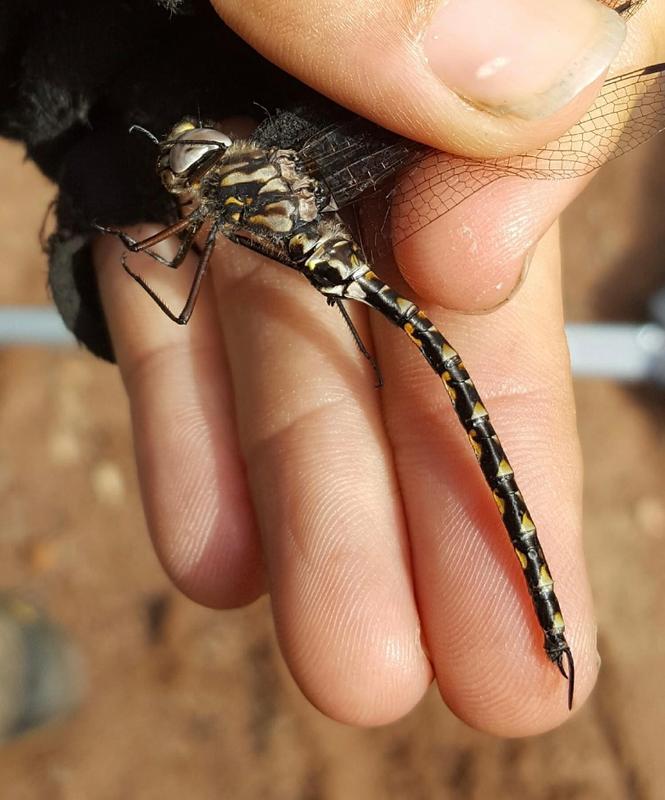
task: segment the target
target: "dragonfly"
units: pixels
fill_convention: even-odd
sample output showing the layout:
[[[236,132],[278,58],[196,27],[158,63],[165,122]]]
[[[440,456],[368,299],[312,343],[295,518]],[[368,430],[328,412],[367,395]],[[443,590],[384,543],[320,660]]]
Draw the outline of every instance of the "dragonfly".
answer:
[[[311,121],[285,111],[263,122],[249,139],[237,139],[222,132],[216,125],[191,116],[178,121],[162,140],[138,125],[131,128],[149,137],[158,149],[156,169],[164,187],[189,211],[148,239],[136,240],[121,230],[97,225],[99,231],[118,236],[131,253],[146,253],[159,263],[172,268],[180,267],[201,232],[204,236],[193,281],[181,312],[172,310],[130,265],[126,251],[121,265],[172,321],[183,325],[189,321],[219,235],[297,271],[343,315],[364,355],[378,368],[355,330],[343,303],[353,301],[369,306],[406,333],[441,381],[478,462],[522,570],[544,640],[544,652],[568,682],[568,708],[573,706],[575,666],[554,584],[533,519],[485,405],[458,352],[416,303],[402,296],[377,276],[356,231],[343,213],[377,192],[389,201],[393,211],[392,242],[398,245],[488,184],[507,176],[547,180],[580,177],[647,140],[665,126],[665,64],[658,64],[607,80],[590,112],[561,138],[532,153],[506,158],[478,161],[445,154],[382,129],[367,120],[350,114],[312,131]],[[180,240],[175,256],[169,260],[152,249],[174,235]],[[629,17],[643,1],[613,5],[619,13]]]

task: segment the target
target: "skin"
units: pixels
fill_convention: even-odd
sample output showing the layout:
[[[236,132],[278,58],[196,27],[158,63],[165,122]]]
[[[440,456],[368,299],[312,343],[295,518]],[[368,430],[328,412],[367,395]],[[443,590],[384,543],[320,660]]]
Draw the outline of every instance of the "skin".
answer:
[[[325,715],[354,725],[391,723],[412,709],[434,679],[448,707],[472,726],[503,737],[540,733],[568,719],[565,682],[547,658],[520,570],[475,461],[440,383],[402,333],[360,307],[348,306],[363,337],[381,365],[385,384],[381,392],[338,314],[297,274],[222,239],[190,325],[180,328],[163,316],[119,267],[122,244],[109,235],[96,241],[96,258],[103,301],[130,404],[139,476],[149,530],[161,561],[175,584],[195,601],[218,608],[240,607],[269,591],[282,653],[303,692]],[[423,305],[461,354],[488,407],[534,517],[557,586],[577,667],[576,709],[593,688],[598,664],[592,607],[581,547],[581,466],[561,306],[558,236],[553,220],[581,187],[581,182],[530,182],[510,179],[487,188],[417,236],[417,249],[398,252],[402,276],[382,266],[378,273]],[[348,67],[339,79],[339,49],[327,45],[326,26],[335,26],[336,14],[319,16],[319,38],[299,37],[294,20],[309,18],[322,4],[303,0],[273,3],[228,0],[214,3],[225,20],[274,62],[343,103],[387,126],[399,118],[402,133],[461,152],[487,156],[528,149],[575,122],[593,98],[594,86],[554,118],[528,123],[469,109],[450,97],[435,116],[425,97],[413,98],[411,72],[389,86],[377,42],[397,58],[409,49],[409,28],[393,24],[396,3],[350,3],[363,47],[350,44]],[[139,255],[131,263],[174,306],[186,294],[195,255],[176,274]],[[617,72],[657,60],[654,19],[643,10]],[[533,257],[521,290],[515,293],[529,249]],[[129,232],[140,239],[154,230],[144,225]],[[491,313],[469,315],[489,306],[500,306]]]

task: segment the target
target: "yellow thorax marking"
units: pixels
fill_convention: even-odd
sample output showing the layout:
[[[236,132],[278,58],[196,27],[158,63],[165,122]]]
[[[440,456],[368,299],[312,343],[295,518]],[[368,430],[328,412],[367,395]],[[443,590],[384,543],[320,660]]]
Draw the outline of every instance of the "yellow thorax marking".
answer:
[[[223,186],[232,186],[238,184],[257,182],[258,183],[265,183],[275,175],[275,168],[271,165],[259,167],[252,172],[246,172],[238,170],[234,172],[225,175],[219,183]]]
[[[281,214],[273,214],[269,216],[258,214],[250,216],[249,221],[254,224],[259,224],[277,232],[287,232],[291,230],[293,226],[292,221],[289,217]]]

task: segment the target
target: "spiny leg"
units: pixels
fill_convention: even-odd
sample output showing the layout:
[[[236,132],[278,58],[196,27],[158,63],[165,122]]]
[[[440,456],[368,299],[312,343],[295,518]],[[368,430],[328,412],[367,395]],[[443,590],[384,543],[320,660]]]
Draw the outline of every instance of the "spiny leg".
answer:
[[[94,227],[100,232],[117,236],[132,253],[144,252],[158,262],[168,267],[177,268],[183,260],[196,234],[203,224],[203,217],[198,217],[195,213],[181,219],[164,229],[142,240],[136,240],[121,230],[95,224]],[[183,231],[187,232],[181,243],[174,259],[166,259],[148,248],[154,246]],[[190,227],[194,231],[187,231]]]
[[[216,242],[217,226],[213,225],[208,233],[205,245],[198,263],[186,302],[181,312],[176,315],[139,274],[132,271],[127,262],[125,253],[122,258],[122,265],[125,270],[146,292],[166,315],[174,322],[184,325],[189,321],[200,290],[201,284],[206,272]]]
[[[383,385],[383,380],[379,365],[373,356],[367,349],[362,339],[348,313],[341,299],[330,296],[327,299],[329,305],[335,305],[339,310],[352,335],[357,346],[363,356],[368,360],[374,371],[377,381],[374,388],[381,388]]]

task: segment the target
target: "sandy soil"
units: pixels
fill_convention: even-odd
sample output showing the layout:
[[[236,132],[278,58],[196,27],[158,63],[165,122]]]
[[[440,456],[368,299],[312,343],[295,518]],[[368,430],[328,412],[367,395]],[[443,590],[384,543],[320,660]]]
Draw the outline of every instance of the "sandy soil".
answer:
[[[587,706],[559,731],[528,741],[499,741],[469,730],[444,708],[434,690],[407,719],[381,730],[353,730],[324,719],[301,698],[277,654],[266,601],[233,613],[217,613],[197,607],[176,593],[163,576],[146,536],[136,486],[125,401],[116,370],[80,351],[28,348],[0,351],[0,584],[36,601],[67,629],[87,660],[90,687],[84,705],[73,718],[4,746],[0,753],[0,797],[30,800],[169,800],[182,797],[250,799],[339,800],[402,798],[524,798],[530,800],[656,800],[663,797],[662,737],[665,724],[665,603],[661,586],[665,567],[665,395],[654,390],[625,388],[608,382],[577,382],[579,423],[586,463],[586,546],[597,605],[603,667],[598,687]],[[568,319],[644,319],[648,294],[663,281],[665,192],[665,141],[654,142],[607,168],[563,221]],[[45,267],[35,234],[52,190],[30,165],[22,165],[19,147],[0,145],[0,173],[4,188],[0,216],[0,303],[45,303]]]

